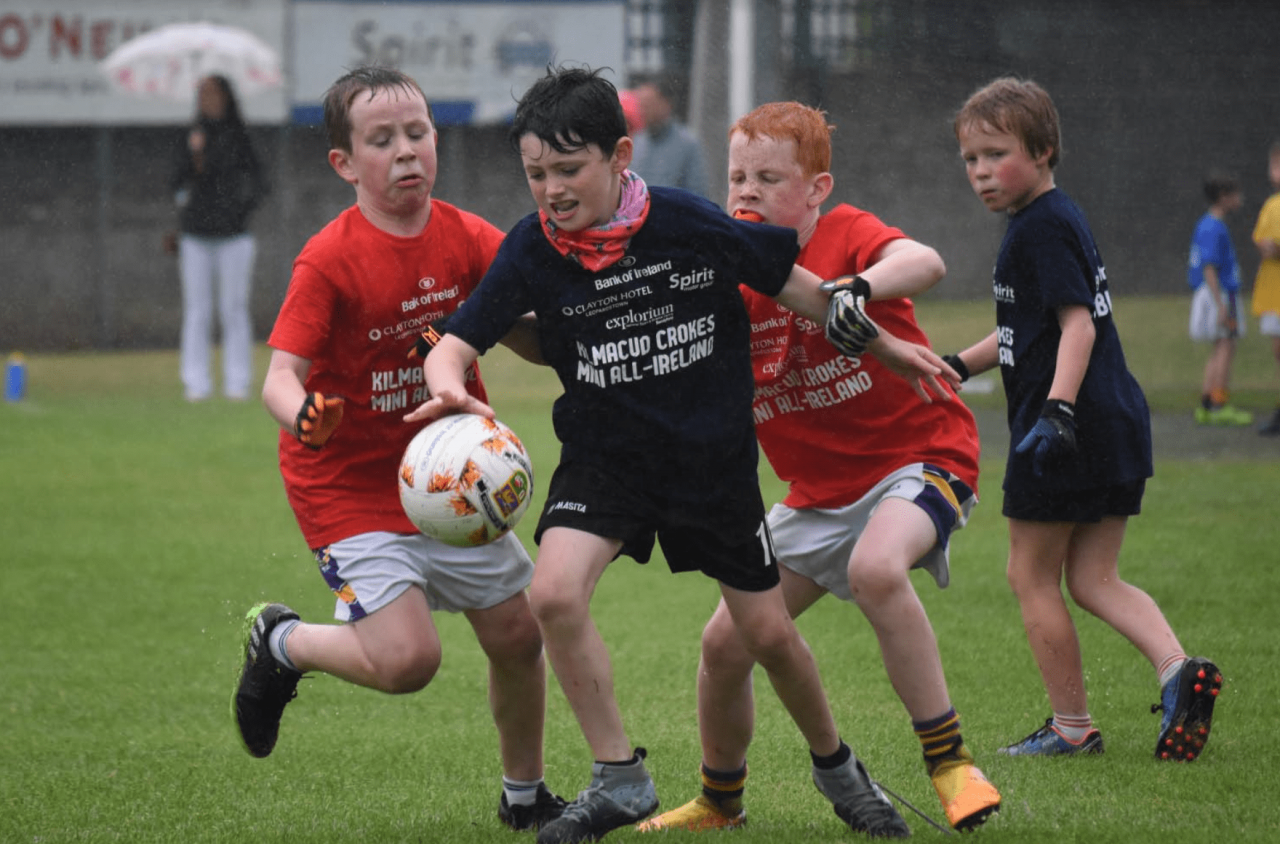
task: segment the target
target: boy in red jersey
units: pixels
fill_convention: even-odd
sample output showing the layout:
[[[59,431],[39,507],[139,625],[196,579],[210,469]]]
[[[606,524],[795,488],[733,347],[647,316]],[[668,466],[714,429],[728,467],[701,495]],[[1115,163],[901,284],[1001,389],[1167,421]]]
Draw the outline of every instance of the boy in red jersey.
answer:
[[[279,460],[289,502],[324,578],[335,595],[338,625],[305,623],[284,604],[261,604],[248,611],[245,657],[232,707],[244,746],[253,756],[268,756],[275,744],[282,712],[304,671],[322,671],[352,683],[392,693],[411,693],[426,686],[440,666],[441,647],[432,612],[462,612],[471,624],[490,664],[490,701],[500,740],[504,777],[498,817],[513,829],[535,828],[559,815],[565,805],[541,781],[546,673],[541,638],[525,592],[533,571],[531,559],[514,534],[479,548],[452,548],[420,534],[401,510],[395,478],[400,457],[419,427],[403,423],[403,410],[424,400],[422,368],[405,353],[431,324],[453,312],[479,282],[502,241],[502,233],[484,220],[431,197],[437,169],[435,127],[425,95],[413,79],[389,68],[360,68],[340,78],[325,95],[324,110],[333,170],[355,188],[356,202],[310,240],[295,261],[292,280],[269,342],[274,349],[263,389],[264,404],[280,425]],[[466,387],[474,396],[485,398],[484,385],[473,368]],[[507,344],[527,354],[529,335],[512,332]]]
[[[750,321],[757,438],[777,475],[790,484],[787,497],[768,514],[788,610],[796,617],[828,592],[859,605],[877,634],[886,671],[910,716],[923,750],[925,764],[952,827],[973,829],[1000,807],[1000,795],[979,770],[961,738],[959,720],[949,697],[934,633],[908,575],[911,568],[926,568],[942,588],[949,583],[948,540],[964,524],[976,498],[979,446],[973,414],[959,401],[927,402],[868,354],[856,360],[841,356],[823,337],[823,328],[744,287]],[[867,301],[866,314],[896,337],[928,345],[907,297],[926,291],[946,271],[939,254],[862,210],[840,203],[824,215],[820,208],[832,192],[830,132],[823,112],[797,102],[764,104],[738,120],[730,129],[728,209],[737,216],[797,229],[802,249],[796,263],[824,278],[853,277],[852,290]],[[641,829],[731,827],[745,821],[742,798],[753,719],[752,664],[723,601],[705,628],[698,678],[703,792],[696,800],[645,823]]]

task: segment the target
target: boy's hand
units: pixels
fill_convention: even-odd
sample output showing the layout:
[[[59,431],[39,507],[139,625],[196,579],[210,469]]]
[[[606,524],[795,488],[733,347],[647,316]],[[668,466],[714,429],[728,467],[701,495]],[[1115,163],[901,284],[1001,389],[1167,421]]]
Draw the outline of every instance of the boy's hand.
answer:
[[[825,329],[826,338],[847,357],[858,358],[865,352],[868,344],[879,336],[879,332],[873,321],[866,315],[865,306],[871,295],[869,283],[863,278],[846,276],[832,281],[824,281],[819,288],[832,293],[828,306]]]
[[[403,417],[405,422],[433,421],[438,418],[455,413],[471,413],[494,419],[496,414],[491,407],[468,393],[464,392],[459,395],[447,389],[436,394],[413,411]]]
[[[296,437],[307,447],[318,450],[327,442],[342,419],[345,399],[335,396],[327,397],[317,391],[308,394],[295,420],[294,431]]]
[[[1074,407],[1072,403],[1056,399],[1048,399],[1045,404],[1039,419],[1015,449],[1017,455],[1032,454],[1032,468],[1036,477],[1042,477],[1049,464],[1077,452],[1076,427],[1074,417]]]
[[[911,384],[918,397],[931,404],[935,396],[946,401],[951,400],[953,391],[959,387],[960,381],[959,375],[940,357],[926,346],[906,341],[884,332],[868,346],[870,352],[888,369]]]

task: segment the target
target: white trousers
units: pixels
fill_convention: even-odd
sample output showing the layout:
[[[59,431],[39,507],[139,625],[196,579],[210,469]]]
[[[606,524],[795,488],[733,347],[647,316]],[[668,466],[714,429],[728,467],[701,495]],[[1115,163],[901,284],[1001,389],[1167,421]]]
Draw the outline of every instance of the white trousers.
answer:
[[[250,313],[250,291],[256,244],[253,235],[245,233],[226,237],[211,237],[183,234],[180,240],[179,258],[184,310],[180,344],[180,370],[186,398],[191,401],[207,399],[214,393],[211,371],[214,320],[214,277],[216,272],[218,313],[222,339],[223,393],[231,399],[248,399],[252,379],[252,327]]]

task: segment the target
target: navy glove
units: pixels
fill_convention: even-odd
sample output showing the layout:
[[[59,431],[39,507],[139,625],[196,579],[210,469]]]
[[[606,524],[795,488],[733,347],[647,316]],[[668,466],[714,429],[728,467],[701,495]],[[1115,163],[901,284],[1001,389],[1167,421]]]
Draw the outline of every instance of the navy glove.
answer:
[[[852,358],[859,358],[865,351],[868,344],[879,336],[878,330],[865,311],[865,305],[871,296],[870,284],[860,276],[850,277],[846,276],[832,281],[824,281],[819,288],[832,293],[828,306],[825,329],[826,338],[843,354]]]
[[[1033,471],[1036,477],[1042,477],[1048,465],[1078,452],[1073,404],[1058,399],[1048,399],[1036,423],[1015,449],[1017,456],[1031,453]]]
[[[958,354],[949,354],[942,357],[943,361],[949,365],[960,376],[961,384],[970,378],[970,371]]]

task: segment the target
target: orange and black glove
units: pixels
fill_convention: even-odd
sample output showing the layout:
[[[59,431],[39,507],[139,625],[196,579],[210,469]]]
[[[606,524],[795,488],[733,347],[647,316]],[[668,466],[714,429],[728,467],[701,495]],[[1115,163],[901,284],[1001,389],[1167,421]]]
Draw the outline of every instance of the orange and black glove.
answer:
[[[424,359],[433,347],[438,344],[443,335],[447,330],[446,325],[447,317],[438,319],[428,325],[406,355],[410,359]]]
[[[294,434],[303,444],[312,449],[319,449],[327,442],[342,420],[345,400],[335,396],[327,397],[317,391],[308,394],[295,420]]]

